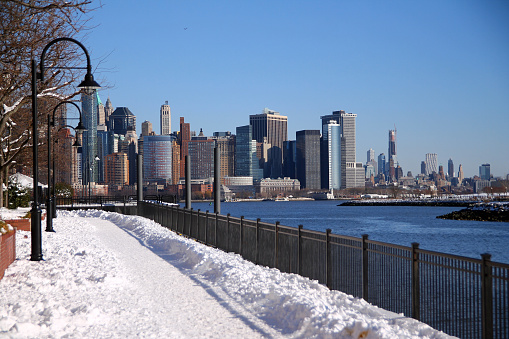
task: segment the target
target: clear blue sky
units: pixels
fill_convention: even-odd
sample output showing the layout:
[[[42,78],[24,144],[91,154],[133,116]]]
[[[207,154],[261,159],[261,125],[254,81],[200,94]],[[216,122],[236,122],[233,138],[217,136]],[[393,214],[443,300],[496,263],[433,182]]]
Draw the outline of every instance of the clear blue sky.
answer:
[[[373,148],[376,154],[387,153],[389,129],[397,128],[398,159],[404,171],[418,174],[426,153],[438,153],[438,162],[446,168],[448,159],[453,158],[456,172],[461,163],[467,176],[478,174],[479,164],[490,163],[493,175],[500,176],[509,174],[509,1],[442,0],[438,1],[219,1],[162,1],[102,0],[103,7],[91,13],[91,25],[97,25],[83,40],[93,58],[96,80],[109,87],[99,93],[104,102],[109,96],[114,107],[127,106],[137,117],[139,135],[142,121],[151,121],[159,134],[159,108],[167,100],[171,106],[172,130],[178,130],[179,116],[191,123],[191,129],[210,135],[216,131],[235,131],[235,127],[248,124],[250,114],[260,114],[265,106],[288,116],[288,136],[295,140],[295,131],[321,128],[320,116],[340,109],[357,114],[357,161],[366,162],[366,150]]]

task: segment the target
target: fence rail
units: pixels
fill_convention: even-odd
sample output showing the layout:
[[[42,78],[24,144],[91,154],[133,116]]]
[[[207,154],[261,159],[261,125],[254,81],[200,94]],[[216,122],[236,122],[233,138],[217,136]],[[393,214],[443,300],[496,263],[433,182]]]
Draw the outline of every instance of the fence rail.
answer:
[[[301,224],[298,228],[262,222],[259,218],[255,221],[214,213],[184,209],[174,205],[148,201],[138,202],[136,214],[153,220],[174,231],[214,247],[239,254],[244,258],[258,264],[279,269],[283,272],[294,273],[316,280],[332,289],[341,291],[363,299],[379,307],[417,319],[449,334],[463,338],[509,338],[509,264],[492,262],[490,254],[482,254],[481,260],[420,249],[416,242],[410,247],[369,240],[368,234],[359,238],[333,234],[329,228],[324,232],[305,230]],[[120,213],[134,214],[133,210],[125,211]]]

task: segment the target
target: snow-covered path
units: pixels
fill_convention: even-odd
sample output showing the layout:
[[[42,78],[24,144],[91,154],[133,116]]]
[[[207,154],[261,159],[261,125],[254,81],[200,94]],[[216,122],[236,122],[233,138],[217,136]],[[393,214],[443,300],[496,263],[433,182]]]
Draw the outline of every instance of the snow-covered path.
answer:
[[[302,338],[378,338],[411,337],[446,338],[446,335],[414,320],[382,310],[338,291],[331,291],[314,281],[292,274],[283,274],[277,270],[258,266],[244,260],[240,256],[211,248],[179,236],[155,223],[144,218],[97,211],[60,212],[55,222],[56,233],[43,233],[44,262],[30,262],[30,232],[19,232],[17,238],[17,260],[11,265],[0,284],[0,336],[19,338],[45,338],[49,337],[94,338],[160,337],[167,338],[248,338],[271,337]]]

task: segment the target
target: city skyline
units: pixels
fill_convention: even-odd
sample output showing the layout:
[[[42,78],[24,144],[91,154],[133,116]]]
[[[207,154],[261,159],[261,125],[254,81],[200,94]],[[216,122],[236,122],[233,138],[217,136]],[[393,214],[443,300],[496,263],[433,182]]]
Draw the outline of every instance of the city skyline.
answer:
[[[438,164],[446,166],[450,157],[458,167],[461,163],[466,177],[477,175],[480,164],[490,163],[493,176],[505,176],[509,171],[509,137],[504,129],[508,121],[509,64],[508,24],[504,19],[509,12],[505,2],[467,2],[385,3],[369,2],[361,4],[332,2],[295,4],[203,2],[193,3],[156,2],[144,5],[145,15],[139,16],[135,2],[103,1],[103,7],[91,13],[92,24],[99,25],[89,32],[86,42],[99,64],[96,72],[107,88],[99,93],[103,99],[110,97],[115,107],[126,106],[138,117],[138,124],[150,120],[157,132],[160,107],[167,100],[171,107],[174,125],[179,117],[185,117],[195,131],[203,129],[206,135],[246,125],[250,115],[259,114],[265,106],[288,117],[288,136],[293,140],[297,131],[320,128],[319,117],[340,109],[357,114],[357,159],[364,159],[366,150],[373,148],[376,156],[387,151],[387,131],[397,127],[398,161],[405,172],[419,173],[419,166],[427,153],[438,153]],[[130,26],[121,25],[119,20],[136,14],[137,21]]]

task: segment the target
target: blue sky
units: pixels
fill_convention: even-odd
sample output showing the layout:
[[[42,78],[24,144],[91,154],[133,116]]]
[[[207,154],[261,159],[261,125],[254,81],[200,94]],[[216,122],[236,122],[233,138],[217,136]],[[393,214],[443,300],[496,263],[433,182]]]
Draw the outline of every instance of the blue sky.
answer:
[[[109,96],[114,107],[127,106],[137,117],[139,134],[143,120],[151,121],[159,134],[159,108],[167,100],[171,106],[172,130],[178,130],[179,116],[191,123],[191,129],[210,135],[216,131],[235,131],[235,127],[249,124],[249,114],[260,114],[265,106],[288,116],[288,136],[295,140],[295,131],[321,128],[320,116],[340,109],[357,114],[357,161],[366,162],[366,150],[373,148],[376,154],[387,153],[389,129],[396,127],[398,158],[404,172],[418,174],[426,153],[438,153],[438,162],[446,168],[448,159],[453,158],[456,172],[461,163],[467,176],[478,174],[479,164],[490,163],[493,175],[501,176],[509,173],[509,1],[471,1],[467,0],[423,1],[164,1],[101,0],[103,6],[90,14],[92,29],[83,40],[92,57],[96,79],[106,88],[99,93],[104,102]]]

